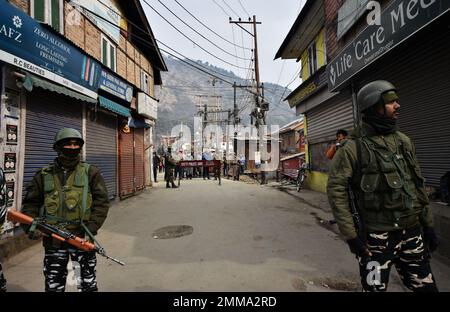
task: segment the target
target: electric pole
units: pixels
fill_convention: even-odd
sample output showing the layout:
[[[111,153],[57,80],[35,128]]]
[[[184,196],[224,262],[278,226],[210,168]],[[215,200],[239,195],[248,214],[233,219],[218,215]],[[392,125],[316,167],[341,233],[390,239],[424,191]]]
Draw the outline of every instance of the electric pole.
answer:
[[[260,81],[259,64],[258,50],[257,35],[257,25],[262,23],[256,21],[256,17],[257,16],[253,15],[253,19],[249,19],[248,21],[242,21],[239,17],[238,21],[234,21],[230,18],[229,22],[238,26],[252,36],[254,40],[254,47],[253,51],[254,53],[255,75],[256,82],[255,103],[255,108],[252,112],[251,117],[251,124],[255,123],[254,124],[257,129],[259,142],[259,150],[261,150],[261,146],[264,142],[264,138],[261,138],[260,130],[259,126],[265,124],[265,112],[266,106],[262,110],[260,99],[261,95],[261,91],[260,87],[261,83]],[[241,26],[241,24],[253,24],[253,33],[249,32],[248,30]],[[261,170],[261,184],[265,184],[265,172]],[[263,161],[260,162],[263,164]],[[255,122],[252,121],[255,120]]]

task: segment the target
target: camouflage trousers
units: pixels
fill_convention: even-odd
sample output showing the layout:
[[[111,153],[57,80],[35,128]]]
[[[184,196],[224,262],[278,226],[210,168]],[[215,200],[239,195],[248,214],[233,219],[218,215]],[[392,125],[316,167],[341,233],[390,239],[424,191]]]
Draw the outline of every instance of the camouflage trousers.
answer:
[[[86,292],[98,291],[96,277],[96,255],[94,251],[88,252],[71,248],[61,249],[49,248],[45,248],[44,266],[43,270],[45,278],[45,291],[50,292],[64,292],[68,273],[67,266],[70,256],[74,273],[73,282],[76,282],[79,291]]]
[[[429,255],[424,246],[423,237],[421,226],[417,226],[409,229],[390,232],[379,232],[367,234],[367,244],[373,256],[366,258],[358,258],[362,286],[364,291],[386,291],[388,286],[390,272],[392,265],[394,265],[403,283],[408,289],[418,292],[438,292],[429,261]]]
[[[167,169],[166,182],[166,186],[169,186],[171,182],[172,185],[174,185],[174,177],[175,169],[171,168],[172,169]]]
[[[6,280],[4,276],[1,263],[0,264],[0,292],[5,292],[6,290]]]

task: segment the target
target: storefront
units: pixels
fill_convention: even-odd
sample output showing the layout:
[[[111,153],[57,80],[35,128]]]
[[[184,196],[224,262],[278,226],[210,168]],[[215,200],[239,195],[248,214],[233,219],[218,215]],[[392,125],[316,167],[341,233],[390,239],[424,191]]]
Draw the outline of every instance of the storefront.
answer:
[[[117,196],[117,166],[118,162],[117,125],[117,115],[111,112],[93,108],[87,109],[86,124],[86,139],[85,158],[87,162],[100,168],[107,188],[109,197],[112,199]]]
[[[335,134],[337,130],[342,129],[349,131],[354,128],[355,121],[352,102],[352,96],[349,90],[345,89],[340,92],[334,93],[328,91],[327,84],[326,68],[322,67],[304,82],[294,91],[287,98],[291,107],[296,107],[297,115],[304,115],[305,122],[306,150],[306,161],[309,165],[310,172],[306,183],[308,188],[317,191],[326,192],[326,187],[330,162],[326,157],[326,151],[336,138]]]
[[[59,129],[66,127],[77,129],[82,133],[83,115],[83,102],[76,99],[43,89],[39,87],[33,87],[32,91],[27,93],[26,102],[25,153],[23,182],[25,187],[39,169],[53,163],[57,153],[53,149],[54,139],[55,135]]]
[[[121,118],[119,122],[119,181],[120,197],[125,198],[133,195],[137,192],[145,188],[145,179],[146,175],[145,171],[144,150],[144,131],[145,123],[134,118],[124,119],[126,118]]]
[[[153,147],[154,143],[153,140],[154,126],[157,119],[158,101],[154,98],[143,92],[139,92],[137,95],[137,111],[139,115],[145,118],[141,124],[143,128],[144,142],[144,168],[145,176],[144,181],[145,185],[152,186],[153,168],[153,154],[154,150]]]
[[[358,89],[368,82],[379,79],[389,80],[397,87],[401,105],[398,123],[400,130],[410,136],[415,145],[417,155],[428,186],[438,190],[441,177],[450,170],[450,123],[447,118],[450,114],[450,39],[450,1],[429,1],[424,8],[425,2],[419,2],[414,6],[413,15],[403,12],[409,2],[396,0],[386,7],[381,16],[381,26],[370,26],[361,33],[332,61],[327,69],[330,89],[335,92],[352,84]],[[372,49],[364,48],[374,32],[376,40]]]

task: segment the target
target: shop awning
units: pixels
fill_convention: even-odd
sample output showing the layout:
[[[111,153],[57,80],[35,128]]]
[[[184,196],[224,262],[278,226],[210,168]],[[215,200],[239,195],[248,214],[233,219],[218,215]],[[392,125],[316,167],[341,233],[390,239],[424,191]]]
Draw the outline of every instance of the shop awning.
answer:
[[[150,125],[145,122],[144,120],[131,117],[130,117],[128,122],[128,126],[132,128],[150,128]]]
[[[130,110],[127,108],[117,103],[102,96],[99,96],[99,102],[100,106],[119,115],[126,117],[131,117]]]
[[[25,77],[22,80],[22,85],[27,91],[31,92],[33,89],[33,87],[37,87],[68,96],[82,101],[94,104],[97,103],[96,99],[86,96],[71,90],[65,87],[46,80],[38,77],[34,75],[27,73]]]

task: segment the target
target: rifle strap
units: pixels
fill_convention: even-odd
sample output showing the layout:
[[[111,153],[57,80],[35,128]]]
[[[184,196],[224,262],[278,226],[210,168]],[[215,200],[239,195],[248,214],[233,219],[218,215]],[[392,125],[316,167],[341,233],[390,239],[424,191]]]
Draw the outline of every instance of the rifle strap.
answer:
[[[84,215],[86,210],[87,204],[88,191],[90,186],[89,185],[89,171],[90,165],[86,163],[84,164],[85,168],[84,183],[83,192],[82,203],[81,212],[81,216],[80,221],[81,225],[90,239],[94,242],[97,247],[101,250],[103,249],[96,239],[92,233],[87,227],[84,222]]]
[[[362,139],[363,138],[359,137],[355,139],[356,149],[357,155],[355,172],[353,176],[354,177],[353,182],[354,185],[356,186],[360,181],[362,177]]]

